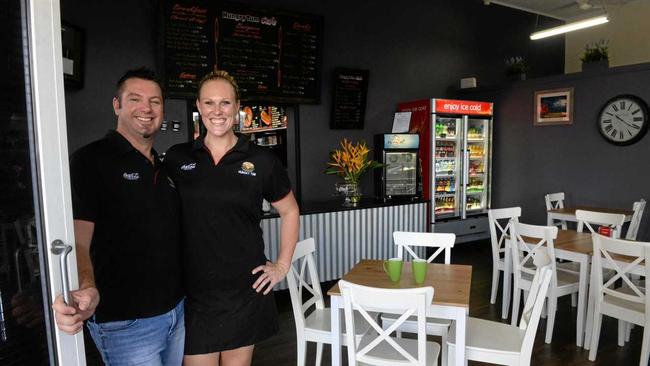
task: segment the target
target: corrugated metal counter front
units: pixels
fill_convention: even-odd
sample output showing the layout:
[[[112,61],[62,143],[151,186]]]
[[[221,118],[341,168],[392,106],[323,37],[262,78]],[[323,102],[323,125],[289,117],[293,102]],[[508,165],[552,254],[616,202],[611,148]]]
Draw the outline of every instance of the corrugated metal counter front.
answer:
[[[423,232],[427,230],[426,217],[428,200],[409,203],[386,203],[379,201],[363,201],[356,207],[343,207],[340,202],[327,202],[304,205],[301,211],[299,240],[311,237],[315,238],[316,246],[315,258],[321,282],[328,281],[340,278],[347,272],[361,259],[385,259],[397,256],[392,236],[393,231],[410,231]],[[267,258],[275,261],[279,253],[280,237],[280,220],[276,214],[262,220],[261,225],[264,233],[265,251]],[[286,289],[288,284],[284,281],[274,289]],[[417,255],[425,255],[423,250]]]

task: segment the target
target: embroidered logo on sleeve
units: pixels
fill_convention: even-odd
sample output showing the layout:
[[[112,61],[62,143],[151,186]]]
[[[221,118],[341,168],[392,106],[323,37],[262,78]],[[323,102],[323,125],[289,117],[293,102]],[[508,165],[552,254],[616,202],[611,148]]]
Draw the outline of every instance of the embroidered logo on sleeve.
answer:
[[[256,176],[255,167],[253,163],[249,162],[243,162],[239,171],[237,172],[242,175]]]
[[[126,172],[122,175],[125,180],[132,181],[136,181],[140,179],[140,176],[138,172],[130,173],[126,173]]]
[[[180,168],[183,171],[187,171],[194,170],[196,167],[196,163],[194,162],[192,163],[190,163],[182,165]]]

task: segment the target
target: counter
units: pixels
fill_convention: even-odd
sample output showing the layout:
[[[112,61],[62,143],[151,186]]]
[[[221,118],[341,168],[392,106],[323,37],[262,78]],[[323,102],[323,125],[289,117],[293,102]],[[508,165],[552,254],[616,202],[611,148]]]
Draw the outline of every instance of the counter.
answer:
[[[393,231],[427,231],[426,218],[428,201],[420,200],[412,202],[392,203],[369,199],[363,200],[357,207],[343,207],[341,198],[336,201],[305,203],[301,211],[299,240],[311,237],[315,238],[316,246],[315,258],[321,283],[340,278],[361,259],[385,259],[397,256],[392,237]],[[280,235],[280,218],[276,215],[267,215],[261,222],[265,245],[265,253],[270,260],[276,260],[279,253]],[[287,289],[287,284],[284,280],[275,289]]]

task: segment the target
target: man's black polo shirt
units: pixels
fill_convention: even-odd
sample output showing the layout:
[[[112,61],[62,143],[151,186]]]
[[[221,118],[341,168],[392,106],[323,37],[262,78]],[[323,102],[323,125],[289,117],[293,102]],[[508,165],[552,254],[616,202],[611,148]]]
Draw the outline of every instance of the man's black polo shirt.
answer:
[[[290,192],[291,187],[286,171],[279,160],[270,149],[258,146],[249,141],[247,136],[240,135],[235,146],[215,165],[209,150],[205,147],[203,138],[170,148],[165,157],[165,162],[181,196],[182,204],[186,290],[190,300],[209,301],[215,298],[210,294],[223,290],[250,288],[254,279],[251,270],[266,261],[262,231],[260,226],[262,198],[272,202],[282,199]]]
[[[70,165],[74,218],[95,223],[90,249],[90,254],[94,270],[96,286],[100,294],[100,301],[95,314],[98,322],[143,318],[162,314],[172,309],[182,298],[180,218],[179,197],[164,167],[160,163],[154,150],[154,165],[116,131],[110,131],[104,138],[83,147],[72,155]]]

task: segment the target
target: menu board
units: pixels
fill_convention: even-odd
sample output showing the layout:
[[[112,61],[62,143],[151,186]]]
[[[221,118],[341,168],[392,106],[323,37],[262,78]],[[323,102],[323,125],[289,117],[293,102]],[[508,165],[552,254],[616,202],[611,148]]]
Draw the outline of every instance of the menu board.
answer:
[[[165,69],[164,80],[167,93],[171,97],[194,98],[199,79],[215,67],[230,73],[238,83],[242,100],[287,103],[318,103],[320,98],[320,70],[322,27],[322,18],[318,16],[297,14],[288,12],[254,8],[237,4],[196,0],[167,0],[164,9],[164,59]]]
[[[367,96],[368,80],[369,75],[368,70],[360,70],[340,68],[334,69],[332,114],[330,128],[335,129],[363,129]]]

